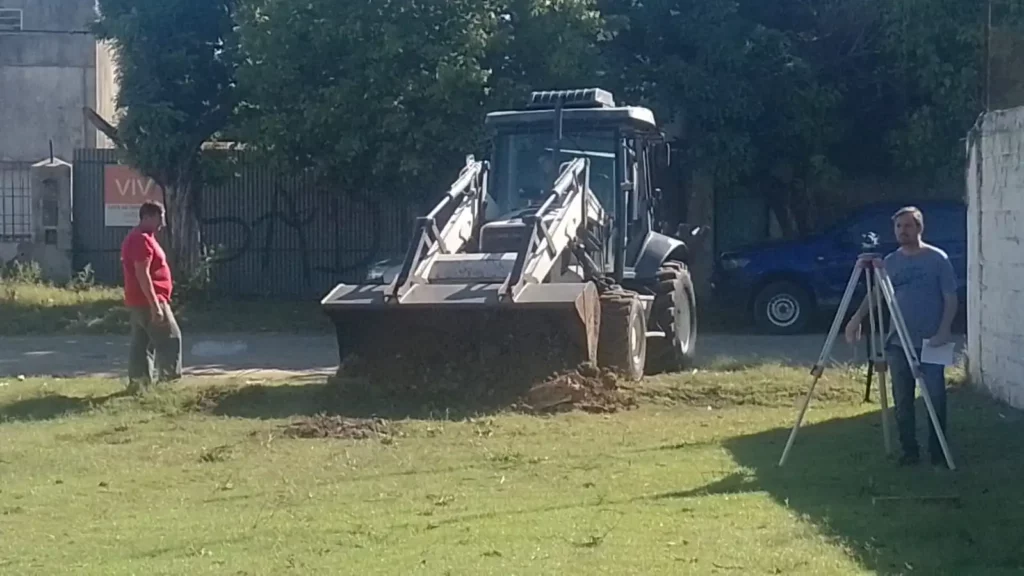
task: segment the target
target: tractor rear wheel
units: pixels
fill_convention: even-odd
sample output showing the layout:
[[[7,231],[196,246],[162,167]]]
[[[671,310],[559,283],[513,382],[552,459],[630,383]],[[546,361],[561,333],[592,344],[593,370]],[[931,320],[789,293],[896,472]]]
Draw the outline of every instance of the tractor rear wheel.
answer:
[[[617,372],[632,381],[642,380],[645,371],[646,357],[646,318],[643,306],[636,293],[616,287],[607,291],[601,295],[601,308],[600,335],[598,343],[598,364]]]
[[[657,273],[657,283],[654,287],[655,297],[652,309],[652,318],[665,336],[661,338],[652,338],[650,345],[650,357],[647,364],[650,369],[661,371],[675,371],[686,368],[693,363],[697,333],[697,321],[694,290],[691,276],[685,264],[677,261],[669,260],[663,264]]]

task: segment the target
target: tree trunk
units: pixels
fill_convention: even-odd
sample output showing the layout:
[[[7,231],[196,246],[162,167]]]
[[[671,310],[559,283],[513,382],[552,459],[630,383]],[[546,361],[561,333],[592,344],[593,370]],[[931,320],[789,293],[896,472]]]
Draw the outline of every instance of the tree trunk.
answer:
[[[691,259],[691,268],[695,291],[698,298],[705,296],[710,291],[711,275],[714,265],[716,249],[714,239],[716,232],[714,228],[714,180],[712,175],[706,171],[697,169],[690,174],[689,189],[690,193],[687,209],[687,224],[691,226],[711,226],[711,231],[708,235],[699,245]]]
[[[200,229],[193,204],[195,196],[190,179],[183,179],[167,189],[166,200],[168,237],[170,248],[170,263],[177,283],[189,283],[195,275],[199,273],[202,241]]]

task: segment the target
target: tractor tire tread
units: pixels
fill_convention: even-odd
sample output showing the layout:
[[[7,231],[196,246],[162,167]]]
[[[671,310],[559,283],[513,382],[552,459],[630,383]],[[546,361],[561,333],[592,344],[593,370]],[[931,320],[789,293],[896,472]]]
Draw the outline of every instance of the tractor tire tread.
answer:
[[[691,309],[689,316],[690,326],[683,328],[690,331],[690,347],[685,353],[679,349],[676,342],[675,309],[680,303],[676,302],[677,287],[692,299],[693,285],[689,272],[685,265],[678,262],[670,261],[663,264],[655,276],[660,280],[654,286],[655,298],[652,308],[652,318],[665,334],[664,338],[652,339],[651,344],[649,367],[653,370],[672,371],[688,367],[693,361],[693,338],[696,326],[696,311]],[[692,303],[688,301],[680,304],[690,307]]]
[[[600,332],[598,348],[598,365],[611,369],[634,381],[640,380],[644,375],[643,355],[639,367],[632,363],[630,349],[630,337],[631,323],[637,321],[644,322],[643,308],[636,293],[624,291],[620,292],[606,293],[601,296],[601,311]]]

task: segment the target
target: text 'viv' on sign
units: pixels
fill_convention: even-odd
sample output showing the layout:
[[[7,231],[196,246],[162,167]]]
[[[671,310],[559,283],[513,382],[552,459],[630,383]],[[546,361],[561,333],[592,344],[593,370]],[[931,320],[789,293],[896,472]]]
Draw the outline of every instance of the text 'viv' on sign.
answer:
[[[129,166],[116,164],[109,164],[104,166],[104,206],[105,226],[112,227],[130,227],[137,224],[139,207],[148,200],[163,201],[163,190],[153,179],[145,176]]]

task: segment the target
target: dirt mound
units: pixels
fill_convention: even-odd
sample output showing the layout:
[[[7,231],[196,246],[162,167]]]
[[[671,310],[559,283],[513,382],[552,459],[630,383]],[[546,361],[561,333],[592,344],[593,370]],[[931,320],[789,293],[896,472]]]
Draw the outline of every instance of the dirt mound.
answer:
[[[535,413],[546,413],[570,411],[575,409],[595,413],[609,413],[637,406],[635,400],[620,387],[616,375],[609,371],[600,371],[591,365],[583,365],[574,371],[561,373],[546,381],[531,387],[517,405],[519,409]]]
[[[351,334],[351,354],[339,372],[335,381],[343,383],[347,394],[379,400],[400,400],[406,403],[448,405],[454,402],[483,407],[506,407],[518,400],[535,385],[549,380],[551,375],[570,371],[583,360],[576,330],[582,326],[572,311],[522,314],[516,313],[464,314],[427,310],[378,318],[376,324],[360,326],[358,334]]]
[[[295,438],[329,438],[352,439],[378,439],[385,443],[390,443],[393,439],[395,431],[392,425],[385,420],[377,418],[368,419],[348,418],[340,416],[317,415],[283,426],[285,436]]]

